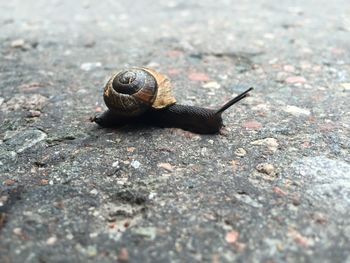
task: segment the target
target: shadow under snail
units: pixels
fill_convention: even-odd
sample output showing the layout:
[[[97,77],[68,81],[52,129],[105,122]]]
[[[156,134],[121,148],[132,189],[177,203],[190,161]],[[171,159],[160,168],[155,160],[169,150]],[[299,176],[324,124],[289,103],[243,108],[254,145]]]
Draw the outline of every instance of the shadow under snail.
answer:
[[[218,133],[223,126],[222,113],[231,106],[247,96],[253,88],[247,90],[229,101],[220,108],[215,110],[200,107],[176,104],[176,100],[171,91],[171,87],[169,79],[165,76],[151,69],[145,68],[130,68],[122,71],[112,76],[107,83],[104,89],[103,97],[108,110],[103,113],[92,118],[93,121],[103,127],[113,127],[118,126],[132,122],[141,122],[160,127],[172,127],[179,128],[193,132],[203,134],[211,134]]]

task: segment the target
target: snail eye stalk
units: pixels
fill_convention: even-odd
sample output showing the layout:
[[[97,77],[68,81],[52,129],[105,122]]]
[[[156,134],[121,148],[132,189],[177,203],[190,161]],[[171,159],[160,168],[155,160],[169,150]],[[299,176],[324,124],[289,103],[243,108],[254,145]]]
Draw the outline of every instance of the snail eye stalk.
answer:
[[[224,124],[221,116],[224,111],[239,101],[248,96],[248,93],[253,89],[252,87],[229,101],[217,110],[208,109],[208,108],[176,104],[176,100],[171,91],[171,84],[168,78],[152,69],[146,68],[131,68],[120,72],[112,77],[105,86],[104,93],[104,100],[108,108],[106,112],[93,118],[92,121],[104,127],[116,126],[137,121],[161,127],[173,127],[191,131],[196,133],[207,134],[219,133]]]

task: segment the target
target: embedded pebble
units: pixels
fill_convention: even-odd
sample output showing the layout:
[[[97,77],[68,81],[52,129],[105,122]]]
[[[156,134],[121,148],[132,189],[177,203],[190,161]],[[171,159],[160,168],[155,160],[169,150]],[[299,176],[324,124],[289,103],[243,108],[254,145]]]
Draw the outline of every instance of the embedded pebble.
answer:
[[[261,163],[257,165],[256,168],[259,172],[264,173],[268,175],[273,175],[275,173],[275,169],[273,165],[269,163]]]
[[[157,166],[166,170],[170,171],[170,172],[174,170],[173,166],[169,163],[159,163]]]
[[[304,77],[298,76],[292,76],[287,78],[286,77],[285,82],[289,84],[304,83],[306,82],[306,79]]]
[[[289,113],[295,116],[305,115],[308,116],[310,115],[310,110],[308,109],[300,108],[296,106],[287,105],[287,106],[282,108],[285,112]]]
[[[90,71],[95,69],[98,68],[102,67],[102,63],[100,62],[89,62],[81,64],[80,69],[84,70],[85,71]]]
[[[25,45],[25,41],[22,39],[17,39],[11,42],[11,47],[16,48],[23,48]]]
[[[197,72],[193,72],[188,74],[188,79],[192,81],[209,81],[210,79],[205,73]]]
[[[141,164],[140,163],[139,161],[135,160],[133,160],[130,165],[134,168],[137,169],[139,168]]]
[[[241,157],[245,156],[247,152],[246,151],[246,150],[242,148],[239,148],[235,150],[234,154]]]
[[[253,145],[262,145],[267,146],[267,147],[270,151],[275,152],[277,149],[279,145],[276,139],[274,138],[264,138],[266,139],[257,140],[250,143]]]
[[[220,84],[219,83],[214,81],[209,81],[211,82],[208,82],[202,85],[203,88],[212,89],[218,89],[220,88]]]
[[[119,253],[118,256],[118,261],[121,262],[128,262],[129,260],[129,254],[127,249],[126,248],[122,248]]]
[[[47,134],[39,130],[28,130],[21,132],[10,138],[9,140],[5,141],[5,145],[10,148],[17,153],[20,153],[40,142],[44,140],[47,136]]]
[[[350,90],[350,83],[342,83],[341,86],[346,90]],[[0,104],[1,106],[1,102]]]
[[[35,117],[40,117],[41,116],[41,112],[36,110],[30,110],[28,115],[26,116],[34,118]]]
[[[8,196],[0,196],[0,207],[5,205],[8,199]]]
[[[116,161],[112,163],[112,167],[119,167],[119,161]]]
[[[18,236],[22,235],[22,229],[17,227],[18,228],[14,228],[13,231],[13,233]]]
[[[92,189],[90,192],[90,194],[95,195],[99,194],[98,193],[97,189]]]
[[[156,228],[154,227],[137,227],[132,229],[132,232],[136,234],[150,239],[150,240],[154,240],[156,236]]]
[[[233,230],[231,231],[227,233],[226,232],[225,238],[226,242],[231,243],[231,244],[236,242],[237,241],[239,237],[239,233],[236,231]]]
[[[258,129],[262,128],[262,124],[254,120],[250,121],[243,122],[242,126],[245,128],[250,129]]]
[[[47,245],[54,245],[56,243],[57,239],[58,238],[54,236],[49,238],[48,238],[46,242]]]

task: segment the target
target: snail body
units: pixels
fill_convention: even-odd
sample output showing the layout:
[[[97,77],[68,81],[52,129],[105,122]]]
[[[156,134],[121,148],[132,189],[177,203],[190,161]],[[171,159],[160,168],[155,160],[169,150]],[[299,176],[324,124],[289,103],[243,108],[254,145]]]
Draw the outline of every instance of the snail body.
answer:
[[[246,97],[251,88],[229,101],[219,109],[215,110],[200,107],[176,104],[176,99],[172,94],[170,81],[163,75],[151,69],[145,68],[132,68],[120,72],[112,76],[104,88],[104,100],[108,110],[92,119],[96,123],[103,127],[112,127],[122,125],[133,121],[138,122],[143,122],[152,125],[162,127],[174,127],[202,134],[211,134],[218,133],[223,126],[223,121],[221,116],[224,111],[240,100]]]

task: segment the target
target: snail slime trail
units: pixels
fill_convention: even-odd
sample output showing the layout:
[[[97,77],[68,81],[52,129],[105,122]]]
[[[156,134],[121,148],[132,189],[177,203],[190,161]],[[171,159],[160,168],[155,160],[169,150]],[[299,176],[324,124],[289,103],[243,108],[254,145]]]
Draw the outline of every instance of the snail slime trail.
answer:
[[[247,90],[229,101],[217,110],[200,107],[176,104],[176,100],[171,91],[170,81],[163,75],[151,69],[145,68],[130,68],[122,71],[112,76],[105,86],[103,96],[108,109],[103,113],[92,118],[93,121],[104,127],[117,127],[132,122],[140,122],[159,127],[170,127],[179,128],[193,132],[203,134],[213,134],[218,133],[223,126],[222,113],[237,102],[248,96],[248,94],[253,88]]]

